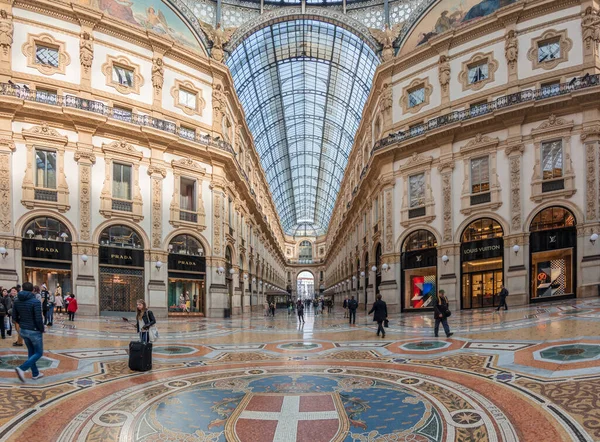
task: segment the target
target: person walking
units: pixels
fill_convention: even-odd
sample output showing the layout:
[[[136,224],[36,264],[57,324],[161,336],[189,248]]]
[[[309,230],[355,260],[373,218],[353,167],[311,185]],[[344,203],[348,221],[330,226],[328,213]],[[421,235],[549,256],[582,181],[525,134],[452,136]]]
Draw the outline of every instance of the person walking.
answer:
[[[75,299],[75,295],[71,293],[70,297],[69,302],[67,309],[68,314],[69,318],[70,321],[74,321],[74,316],[78,308],[77,300]]]
[[[156,324],[156,320],[154,315],[152,311],[148,309],[144,299],[138,299],[137,302],[136,329],[140,337],[141,342],[148,343],[152,340],[151,339],[149,329]]]
[[[302,300],[298,300],[297,305],[297,309],[298,321],[302,323],[305,323],[304,314],[304,304],[300,301]]]
[[[447,319],[450,315],[449,304],[444,290],[439,290],[438,295],[434,297],[434,317],[435,321],[434,332],[434,336],[438,337],[440,323],[442,323],[445,332],[447,337],[454,335],[450,331]]]
[[[349,301],[347,296],[346,296],[343,302],[344,316],[344,318],[347,318],[348,316],[348,301]]]
[[[377,293],[376,300],[368,314],[373,313],[373,321],[378,323],[378,327],[377,332],[377,336],[382,335],[382,338],[385,338],[385,330],[383,326],[383,322],[387,319],[387,305],[382,299],[382,295]]]
[[[502,306],[504,306],[504,310],[508,310],[507,306],[506,299],[509,294],[508,290],[506,289],[504,285],[501,285],[501,290],[499,294],[500,302],[497,311],[499,311]]]
[[[20,333],[20,328],[18,324],[14,320],[14,316],[12,312],[12,308],[17,299],[18,294],[19,290],[15,287],[12,287],[9,292],[9,296],[12,307],[8,310],[10,316],[12,321],[15,325],[15,330],[17,333],[17,340],[12,345],[16,347],[20,347],[24,346],[24,342],[23,338]]]
[[[349,320],[349,324],[355,324],[356,318],[356,311],[358,307],[358,303],[354,298],[354,296],[351,296],[351,298],[347,303],[348,316]]]
[[[269,304],[266,300],[263,305],[264,307],[264,316],[268,317],[269,316],[270,308]]]
[[[4,329],[7,335],[11,337],[12,331],[12,324],[11,320],[12,306],[13,302],[11,297],[10,297],[7,289],[1,289],[1,297],[0,302],[2,302],[5,307],[6,312],[4,320]]]
[[[270,305],[271,313],[274,318],[275,314],[276,306],[274,301],[272,301]]]
[[[8,309],[6,303],[6,299],[8,292],[4,289],[0,289],[0,331],[1,339],[6,339],[5,322],[6,317],[7,319],[8,313]]]
[[[49,292],[48,291],[47,298],[47,325],[52,327],[53,323],[53,317],[55,306],[55,295]]]
[[[44,327],[42,315],[42,306],[33,293],[33,284],[29,282],[25,282],[21,291],[18,293],[17,298],[13,305],[13,317],[15,324],[19,325],[19,333],[26,345],[28,350],[28,359],[21,365],[15,368],[15,372],[21,381],[25,382],[24,373],[31,368],[32,375],[32,379],[37,380],[44,376],[38,369],[36,363],[42,356],[43,352],[43,339]]]
[[[57,289],[55,293],[55,312],[60,313],[62,313],[63,301],[62,292],[62,288],[59,292],[59,287],[57,287]]]

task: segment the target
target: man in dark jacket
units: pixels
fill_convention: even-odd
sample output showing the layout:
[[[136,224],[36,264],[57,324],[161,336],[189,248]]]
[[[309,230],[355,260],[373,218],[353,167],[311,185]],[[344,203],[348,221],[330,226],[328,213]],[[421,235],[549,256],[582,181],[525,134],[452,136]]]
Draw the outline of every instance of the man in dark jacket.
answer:
[[[349,300],[347,304],[349,321],[350,324],[355,324],[356,318],[356,311],[358,306],[358,302],[354,299],[353,295],[350,300]]]
[[[502,284],[500,294],[499,292],[500,303],[497,309],[498,312],[503,305],[505,310],[509,309],[507,307],[506,299],[509,294],[508,290],[506,289],[504,285],[503,286]]]
[[[27,282],[23,284],[22,291],[19,292],[13,306],[13,319],[15,323],[19,324],[20,330],[20,334],[23,338],[28,350],[28,359],[20,366],[14,369],[21,381],[25,382],[24,372],[31,368],[32,372],[32,379],[36,380],[44,376],[39,372],[36,363],[41,357],[43,353],[43,339],[44,327],[41,302],[37,300],[35,296],[32,292],[33,288],[33,283]]]
[[[442,324],[447,337],[454,335],[450,331],[447,319],[449,315],[449,303],[444,290],[439,290],[438,295],[434,297],[434,302],[433,306],[434,310],[434,318],[435,322],[434,329],[434,336],[438,337],[440,323]]]
[[[373,321],[378,323],[377,336],[382,334],[382,338],[385,338],[385,330],[383,326],[383,322],[387,319],[387,307],[386,303],[382,299],[382,295],[377,293],[376,300],[368,314],[373,313]]]

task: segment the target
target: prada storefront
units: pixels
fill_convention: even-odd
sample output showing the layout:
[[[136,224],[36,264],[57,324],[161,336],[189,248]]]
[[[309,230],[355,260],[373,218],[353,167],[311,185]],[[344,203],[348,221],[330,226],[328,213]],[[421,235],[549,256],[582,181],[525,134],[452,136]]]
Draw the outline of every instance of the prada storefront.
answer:
[[[203,246],[197,239],[189,235],[183,234],[173,238],[169,244],[168,271],[168,312],[173,313],[187,313],[206,314],[205,284],[206,270],[206,260]]]
[[[575,218],[571,212],[564,208],[555,206],[547,208],[538,213],[533,220],[530,227],[531,298],[533,302],[562,297],[575,297],[576,246],[577,236]]]
[[[416,310],[427,308],[432,308],[433,298],[436,292],[437,270],[437,242],[435,236],[427,230],[421,229],[410,234],[405,240],[402,246],[401,262],[402,268],[402,280],[401,284],[402,296],[402,309],[405,311]]]
[[[501,225],[493,219],[483,218],[475,221],[468,226],[463,233],[461,241],[461,275],[462,309],[493,307],[499,304],[499,294],[503,281],[503,257],[504,253],[503,232]]]
[[[71,266],[72,258],[71,235],[66,226],[56,219],[47,217],[38,217],[29,222],[25,227],[23,233],[22,247],[23,269],[24,280],[39,286],[46,284],[50,293],[55,293],[57,287],[61,287],[63,295],[72,291],[72,279]]]
[[[100,314],[106,314],[136,311],[136,303],[138,299],[145,299],[144,280],[144,247],[140,236],[132,229],[123,225],[114,225],[105,229],[100,236],[99,259],[100,291]]]

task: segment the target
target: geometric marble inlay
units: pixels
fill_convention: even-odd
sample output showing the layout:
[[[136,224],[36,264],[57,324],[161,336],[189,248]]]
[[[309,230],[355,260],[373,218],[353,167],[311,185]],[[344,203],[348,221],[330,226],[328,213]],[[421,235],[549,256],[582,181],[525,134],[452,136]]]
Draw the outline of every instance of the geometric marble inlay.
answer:
[[[600,345],[592,344],[571,344],[567,345],[560,345],[547,348],[539,352],[540,359],[545,360],[550,360],[560,362],[579,362],[585,360],[589,360],[600,359]]]
[[[440,349],[445,348],[450,346],[451,344],[450,342],[442,341],[426,340],[428,341],[423,341],[413,342],[407,343],[400,346],[401,349],[415,351],[428,351]]]

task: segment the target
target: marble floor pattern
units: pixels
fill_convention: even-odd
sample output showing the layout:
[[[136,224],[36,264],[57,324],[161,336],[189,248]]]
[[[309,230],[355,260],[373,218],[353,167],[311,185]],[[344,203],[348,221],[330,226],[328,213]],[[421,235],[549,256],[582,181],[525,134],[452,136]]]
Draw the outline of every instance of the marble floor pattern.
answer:
[[[412,442],[443,441],[477,442],[482,441],[600,441],[600,299],[523,306],[498,313],[492,310],[455,312],[450,319],[452,338],[433,338],[431,313],[392,315],[384,339],[375,335],[376,328],[362,308],[353,327],[348,324],[340,308],[316,318],[309,310],[303,326],[281,309],[273,319],[254,312],[235,319],[175,318],[159,321],[160,340],[154,344],[153,369],[147,373],[130,372],[127,362],[128,342],[136,337],[132,325],[116,317],[80,317],[70,323],[60,314],[45,337],[45,354],[39,365],[46,377],[21,384],[13,371],[27,353],[23,348],[13,347],[14,336],[0,342],[0,441],[212,441],[243,442],[300,441],[408,441]]]

